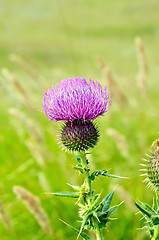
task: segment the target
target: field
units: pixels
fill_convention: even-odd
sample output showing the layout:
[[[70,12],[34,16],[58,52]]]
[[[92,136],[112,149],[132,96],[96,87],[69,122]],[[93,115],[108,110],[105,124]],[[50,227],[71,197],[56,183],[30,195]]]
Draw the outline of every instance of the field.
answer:
[[[112,105],[109,111],[101,118],[97,119],[101,134],[99,144],[91,152],[89,158],[92,169],[109,169],[109,173],[119,175],[127,178],[114,180],[102,177],[97,180],[93,187],[103,197],[115,188],[113,205],[125,201],[114,214],[115,220],[108,224],[108,229],[104,231],[104,239],[115,240],[149,240],[148,232],[139,229],[145,225],[133,202],[137,199],[152,204],[154,194],[146,185],[140,171],[142,160],[149,151],[152,143],[158,138],[159,100],[159,86],[158,82],[159,70],[159,13],[159,2],[155,0],[128,1],[124,0],[90,0],[56,0],[52,1],[32,0],[13,0],[0,0],[0,94],[0,174],[1,178],[0,187],[0,239],[7,240],[57,240],[69,240],[76,239],[76,233],[63,224],[60,219],[79,228],[78,208],[75,204],[75,200],[55,197],[51,195],[42,194],[47,192],[70,191],[68,183],[79,186],[84,181],[78,173],[71,167],[77,164],[73,153],[64,152],[58,142],[57,137],[60,127],[58,123],[48,121],[47,117],[41,111],[43,110],[41,104],[44,92],[62,79],[74,77],[84,77],[100,81],[103,86],[108,85],[112,95]],[[22,186],[38,198],[33,198],[36,202],[40,203],[45,212],[38,213],[26,205],[17,196],[18,186]],[[41,215],[45,215],[40,226],[38,222]]]

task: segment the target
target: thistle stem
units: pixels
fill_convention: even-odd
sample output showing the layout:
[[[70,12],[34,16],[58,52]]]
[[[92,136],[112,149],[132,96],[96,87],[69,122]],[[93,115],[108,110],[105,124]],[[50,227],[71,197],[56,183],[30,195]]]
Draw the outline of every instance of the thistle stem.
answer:
[[[152,240],[156,240],[159,232],[159,225],[157,225],[154,231],[154,233],[152,239]]]
[[[80,157],[81,161],[82,167],[86,176],[86,180],[88,184],[88,200],[87,198],[89,205],[90,205],[92,201],[93,194],[92,187],[92,182],[90,178],[90,170],[88,166],[88,161],[86,155],[86,153],[84,152],[78,152],[78,156]],[[99,240],[103,240],[103,237],[101,231],[99,227],[98,221],[95,217],[93,221],[94,222],[94,226],[96,234],[96,239]]]
[[[95,217],[93,223],[94,221],[94,225],[96,234],[96,239],[99,240],[103,240],[103,237],[101,231],[99,227],[98,221]]]
[[[86,176],[86,180],[88,184],[89,191],[89,195],[88,193],[90,199],[89,199],[91,202],[92,198],[92,183],[90,177],[89,179],[90,175],[90,172],[87,161],[86,153],[84,152],[79,152],[78,154],[81,160],[81,163],[84,170],[84,172]]]

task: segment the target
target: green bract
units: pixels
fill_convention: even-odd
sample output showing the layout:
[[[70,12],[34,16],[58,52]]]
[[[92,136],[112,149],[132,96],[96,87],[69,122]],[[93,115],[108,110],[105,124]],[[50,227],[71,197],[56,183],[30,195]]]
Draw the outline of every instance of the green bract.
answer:
[[[83,121],[78,119],[72,122],[68,121],[63,124],[61,132],[61,140],[64,146],[68,149],[74,151],[84,151],[94,147],[97,144],[99,136],[99,132],[97,127],[95,123],[90,120]]]

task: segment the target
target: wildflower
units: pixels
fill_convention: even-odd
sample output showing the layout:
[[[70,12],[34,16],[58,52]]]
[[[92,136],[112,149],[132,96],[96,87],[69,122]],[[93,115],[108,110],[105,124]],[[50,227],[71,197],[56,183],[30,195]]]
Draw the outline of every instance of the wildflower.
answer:
[[[66,148],[70,150],[81,151],[87,150],[88,148],[93,147],[97,143],[99,136],[99,132],[97,127],[93,121],[98,117],[103,115],[110,107],[111,103],[109,91],[105,87],[103,90],[101,84],[90,79],[88,84],[85,78],[75,78],[71,79],[65,79],[44,93],[44,98],[42,104],[44,110],[49,119],[50,120],[59,121],[61,120],[65,122],[62,128],[61,137],[62,142]]]
[[[154,141],[151,148],[155,146],[154,150],[152,152],[151,150],[151,155],[148,155],[148,160],[146,160],[147,162],[146,170],[147,174],[146,172],[146,177],[145,182],[147,182],[149,187],[150,187],[154,190],[159,190],[159,140],[155,140],[157,141]]]

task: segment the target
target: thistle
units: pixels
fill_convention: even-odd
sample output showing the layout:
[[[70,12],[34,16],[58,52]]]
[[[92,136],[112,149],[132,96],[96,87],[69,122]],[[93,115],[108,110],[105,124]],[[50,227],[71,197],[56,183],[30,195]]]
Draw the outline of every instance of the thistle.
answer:
[[[97,144],[99,137],[99,131],[97,126],[93,120],[102,115],[109,109],[111,104],[111,100],[109,92],[105,87],[103,91],[101,84],[97,82],[90,80],[88,84],[85,78],[76,78],[63,80],[61,82],[44,93],[44,98],[42,104],[44,111],[51,121],[52,120],[58,121],[62,120],[64,123],[61,130],[61,140],[63,144],[67,149],[75,151],[84,151],[95,146]]]
[[[111,99],[110,94],[107,88],[102,88],[101,84],[90,79],[88,83],[85,78],[76,78],[72,79],[65,79],[44,93],[44,98],[42,104],[45,114],[48,116],[49,120],[59,121],[63,122],[60,133],[60,138],[63,145],[66,149],[76,152],[77,165],[73,168],[86,176],[81,187],[69,185],[76,191],[72,192],[65,192],[51,193],[57,196],[77,198],[77,203],[79,207],[79,215],[82,219],[81,227],[79,230],[67,224],[73,230],[78,233],[77,239],[80,235],[85,239],[92,239],[83,231],[87,229],[96,231],[97,240],[103,239],[101,229],[106,227],[107,222],[111,220],[110,216],[119,206],[110,207],[114,192],[109,193],[102,201],[100,194],[95,194],[95,192],[92,188],[92,183],[97,176],[118,177],[107,173],[109,172],[105,169],[92,172],[90,170],[86,152],[97,144],[100,136],[98,127],[94,120],[98,117],[103,115],[107,112],[111,105]]]
[[[158,191],[159,189],[159,140],[154,141],[151,148],[155,147],[153,151],[151,151],[151,155],[149,157],[148,155],[147,166],[147,177],[144,181],[148,183],[148,187],[149,185],[153,190]]]
[[[156,240],[159,239],[159,199],[158,195],[159,187],[159,140],[155,140],[157,141],[154,141],[151,147],[151,152],[150,150],[151,155],[147,155],[149,159],[145,159],[146,163],[145,165],[141,164],[146,168],[142,170],[146,172],[146,173],[141,175],[146,176],[146,177],[144,181],[145,182],[147,183],[148,187],[155,191],[156,196],[156,200],[151,208],[148,204],[147,204],[143,202],[137,202],[135,203],[137,207],[140,211],[144,217],[146,221],[146,226],[143,228],[149,231],[150,236],[152,240]]]

